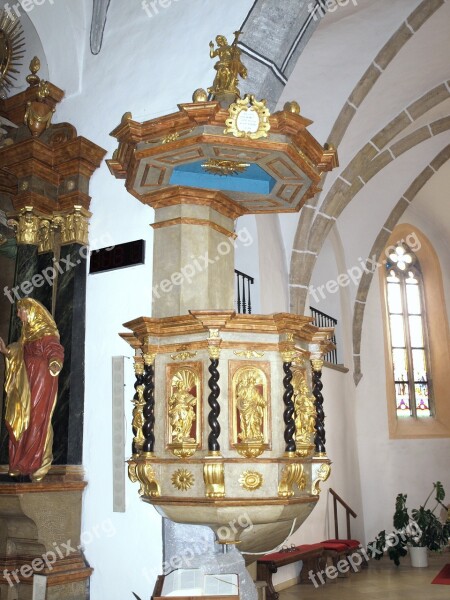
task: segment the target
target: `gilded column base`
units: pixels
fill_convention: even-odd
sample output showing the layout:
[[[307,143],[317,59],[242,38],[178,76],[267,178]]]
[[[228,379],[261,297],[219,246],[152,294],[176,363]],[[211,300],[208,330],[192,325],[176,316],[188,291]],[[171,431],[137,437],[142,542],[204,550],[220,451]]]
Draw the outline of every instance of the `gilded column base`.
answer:
[[[240,455],[249,458],[255,458],[261,455],[264,451],[268,449],[268,444],[260,441],[247,441],[235,444],[234,443],[234,447]]]
[[[223,462],[215,460],[215,456],[211,456],[211,462],[204,463],[203,470],[203,475],[205,486],[205,496],[208,498],[225,498],[225,475]]]
[[[310,457],[314,454],[313,453],[315,446],[312,444],[307,444],[297,443],[296,445],[296,449],[295,454],[299,457],[305,458]]]
[[[199,445],[198,443],[194,442],[175,442],[167,445],[167,447],[176,457],[181,458],[188,458],[194,455]]]

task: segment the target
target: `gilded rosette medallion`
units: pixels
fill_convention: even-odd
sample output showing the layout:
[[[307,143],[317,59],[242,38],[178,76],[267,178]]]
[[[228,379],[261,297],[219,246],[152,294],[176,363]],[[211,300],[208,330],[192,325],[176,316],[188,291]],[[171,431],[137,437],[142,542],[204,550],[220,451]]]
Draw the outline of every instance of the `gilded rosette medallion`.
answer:
[[[262,474],[255,471],[249,471],[247,470],[242,473],[239,478],[239,482],[242,488],[248,491],[254,491],[258,489],[262,486],[263,482],[263,478]]]
[[[171,478],[172,484],[177,490],[182,491],[186,491],[190,489],[194,484],[195,479],[193,473],[186,469],[179,469],[173,473]]]

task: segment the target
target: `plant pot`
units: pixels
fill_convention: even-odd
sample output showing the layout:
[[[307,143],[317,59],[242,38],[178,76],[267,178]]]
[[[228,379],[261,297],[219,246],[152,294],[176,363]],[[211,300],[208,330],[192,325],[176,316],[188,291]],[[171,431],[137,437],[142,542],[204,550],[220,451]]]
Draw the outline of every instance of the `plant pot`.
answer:
[[[411,564],[412,567],[428,567],[428,560],[427,547],[416,547],[410,546],[408,549],[410,554]]]

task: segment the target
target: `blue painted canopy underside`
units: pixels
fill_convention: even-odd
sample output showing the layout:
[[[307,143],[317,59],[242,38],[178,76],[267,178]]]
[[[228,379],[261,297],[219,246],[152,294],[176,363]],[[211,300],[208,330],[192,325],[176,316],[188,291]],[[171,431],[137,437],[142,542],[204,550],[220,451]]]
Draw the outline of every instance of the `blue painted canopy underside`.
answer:
[[[173,171],[169,183],[172,185],[179,185],[199,188],[266,195],[270,194],[276,182],[276,180],[257,164],[251,164],[244,172],[233,175],[217,175],[209,173],[201,166],[206,161],[203,159],[196,162],[176,166]]]

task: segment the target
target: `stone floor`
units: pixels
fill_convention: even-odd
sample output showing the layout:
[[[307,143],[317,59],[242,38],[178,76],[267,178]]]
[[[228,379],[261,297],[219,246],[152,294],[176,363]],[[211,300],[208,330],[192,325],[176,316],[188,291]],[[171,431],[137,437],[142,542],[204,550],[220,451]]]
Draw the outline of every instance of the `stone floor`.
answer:
[[[340,600],[450,600],[450,585],[431,585],[431,582],[445,564],[450,563],[450,552],[439,555],[434,555],[429,558],[429,566],[425,568],[411,568],[404,559],[402,566],[396,567],[388,558],[380,561],[371,561],[368,568],[353,574],[348,578],[340,578],[317,588],[312,585],[296,585],[280,592],[280,600],[319,600],[323,599]]]

